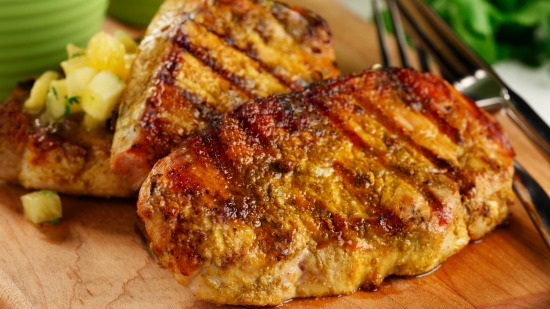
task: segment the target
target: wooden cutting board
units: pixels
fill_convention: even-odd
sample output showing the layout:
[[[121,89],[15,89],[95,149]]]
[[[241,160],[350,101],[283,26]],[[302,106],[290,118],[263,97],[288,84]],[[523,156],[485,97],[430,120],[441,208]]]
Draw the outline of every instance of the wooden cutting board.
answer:
[[[19,197],[28,191],[16,186],[0,183],[0,308],[84,308],[220,308],[196,299],[185,287],[178,285],[168,272],[158,266],[150,255],[137,229],[134,200],[102,199],[63,197],[64,217],[59,225],[40,228],[29,223],[23,218]],[[390,277],[374,292],[360,291],[348,296],[314,299],[296,300],[284,306],[290,308],[341,308],[456,307],[461,308],[499,306],[542,308],[550,308],[550,254],[520,204],[516,202],[508,223],[496,230],[480,242],[472,244],[448,260],[435,272],[427,276],[411,278]],[[347,11],[335,0],[292,1],[314,10],[326,18],[334,32],[338,63],[344,72],[357,71],[378,62],[378,51],[373,27]],[[510,120],[503,113],[496,115],[508,132],[511,141],[518,153],[518,159],[550,193],[550,161],[537,151]],[[105,27],[109,32],[120,25],[107,20]],[[142,30],[130,29],[131,33],[138,35]]]

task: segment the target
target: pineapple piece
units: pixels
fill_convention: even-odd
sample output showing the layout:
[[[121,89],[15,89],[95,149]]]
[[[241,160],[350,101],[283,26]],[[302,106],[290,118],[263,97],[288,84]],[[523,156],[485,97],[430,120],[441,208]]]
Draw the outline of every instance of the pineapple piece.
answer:
[[[69,59],[72,58],[76,57],[83,56],[86,54],[86,49],[84,48],[79,47],[71,43],[68,43],[66,47],[67,55]]]
[[[93,68],[88,66],[83,67],[78,69],[74,71],[66,76],[67,84],[67,93],[69,98],[74,97],[81,97],[85,89],[90,82],[97,73],[97,70]]]
[[[46,97],[46,110],[48,115],[54,119],[58,119],[66,114],[70,114],[67,110],[68,107],[67,102],[67,84],[65,79],[61,79],[59,80],[55,80],[50,83],[50,87],[48,93]]]
[[[29,98],[25,101],[23,107],[26,112],[33,114],[38,114],[43,110],[46,99],[46,96],[50,87],[50,83],[54,80],[60,78],[60,73],[53,71],[46,71],[36,80],[31,90]]]
[[[135,53],[138,47],[138,45],[134,39],[126,32],[120,29],[119,29],[115,31],[114,36],[117,40],[118,40],[124,45],[126,53]]]
[[[125,45],[114,37],[104,32],[99,32],[90,39],[88,43],[87,50],[88,65],[99,70],[109,70],[123,79],[125,79],[128,74],[124,59],[125,51]]]
[[[74,57],[67,60],[61,62],[61,66],[66,76],[67,75],[71,74],[75,71],[87,66],[88,64],[88,60],[86,56],[77,56],[79,57]]]
[[[125,87],[125,83],[120,78],[109,71],[103,70],[96,74],[89,84],[87,86],[82,96],[82,107],[87,114],[100,121],[104,121],[111,117],[112,111],[118,102]]]
[[[61,200],[58,194],[53,191],[36,191],[22,196],[20,197],[22,204],[25,218],[33,223],[38,224],[45,222],[59,220],[62,216],[62,209]]]
[[[86,66],[77,70],[66,76],[67,90],[67,97],[68,113],[71,114],[83,111],[82,105],[81,103],[83,94],[87,86],[91,81],[96,74],[97,74],[97,70],[88,66]],[[66,109],[66,116],[67,114],[67,107]]]

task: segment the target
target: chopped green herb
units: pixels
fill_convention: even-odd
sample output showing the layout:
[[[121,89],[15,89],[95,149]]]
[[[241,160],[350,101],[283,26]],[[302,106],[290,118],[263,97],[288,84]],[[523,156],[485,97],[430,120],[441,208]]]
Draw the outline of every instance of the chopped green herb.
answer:
[[[68,98],[67,101],[69,105],[78,104],[80,104],[80,97],[78,96],[75,96]]]
[[[78,96],[69,97],[65,96],[66,103],[65,106],[64,116],[68,116],[69,115],[71,110],[71,106],[75,104],[80,104],[79,99],[80,101],[80,97]]]
[[[57,100],[58,98],[58,94],[56,88],[52,86],[51,88],[54,95]]]

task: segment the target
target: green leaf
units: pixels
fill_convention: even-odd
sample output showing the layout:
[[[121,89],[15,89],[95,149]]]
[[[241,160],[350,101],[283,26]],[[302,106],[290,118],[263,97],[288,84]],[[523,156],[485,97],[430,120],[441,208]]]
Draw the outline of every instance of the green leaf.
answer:
[[[546,0],[456,0],[452,1],[444,0],[426,0],[456,32],[458,36],[474,49],[480,56],[490,63],[512,57],[533,65],[542,63],[544,59],[550,59],[550,1]]]

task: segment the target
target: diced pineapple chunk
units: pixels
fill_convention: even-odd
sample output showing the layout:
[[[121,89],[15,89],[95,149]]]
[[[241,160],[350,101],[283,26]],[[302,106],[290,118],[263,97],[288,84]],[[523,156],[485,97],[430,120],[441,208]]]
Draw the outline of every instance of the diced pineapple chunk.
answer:
[[[58,73],[51,71],[46,72],[36,82],[31,92],[30,98],[25,102],[24,107],[28,112],[39,113],[46,107],[46,119],[53,121],[76,112],[85,111],[84,126],[89,129],[96,128],[112,115],[112,110],[118,102],[121,94],[125,87],[125,81],[135,58],[136,42],[126,33],[118,30],[113,36],[100,31],[89,40],[87,48],[82,48],[72,44],[66,46],[68,59],[60,63],[66,77],[62,80],[57,80],[61,77]]]
[[[72,58],[76,57],[83,56],[86,54],[86,49],[84,48],[79,47],[71,43],[68,43],[66,47],[67,55],[69,59]]]
[[[82,96],[82,107],[86,113],[91,115],[94,118],[100,121],[103,121],[111,117],[113,108],[116,106],[125,87],[124,82],[118,77],[112,73],[104,70],[96,74],[86,88]]]
[[[91,38],[88,43],[86,55],[87,55],[89,65],[99,70],[109,70],[123,79],[125,79],[128,73],[124,60],[125,50],[123,43],[122,43],[114,37],[104,32],[99,32]]]
[[[126,53],[135,53],[137,49],[138,46],[135,40],[126,32],[120,29],[119,29],[115,31],[114,36],[117,40],[118,40],[124,45]]]
[[[21,196],[21,199],[24,215],[26,219],[36,224],[55,220],[62,217],[62,209],[61,200],[58,194],[52,191],[37,191]]]
[[[25,111],[34,114],[40,113],[43,110],[47,94],[50,87],[50,82],[57,79],[61,76],[58,72],[52,71],[46,71],[36,80],[31,90],[29,98],[25,101],[23,106]]]
[[[61,62],[61,66],[66,76],[72,73],[77,70],[87,66],[88,64],[88,60],[86,56],[77,56],[79,57],[74,57],[67,60]]]
[[[50,83],[50,88],[46,97],[46,108],[48,115],[55,119],[60,118],[66,114],[68,114],[67,108],[67,84],[65,79],[61,79],[59,80],[55,80]]]
[[[86,87],[96,74],[97,70],[93,68],[88,66],[83,67],[74,71],[66,76],[67,84],[67,93],[69,98],[74,97],[81,97]]]

